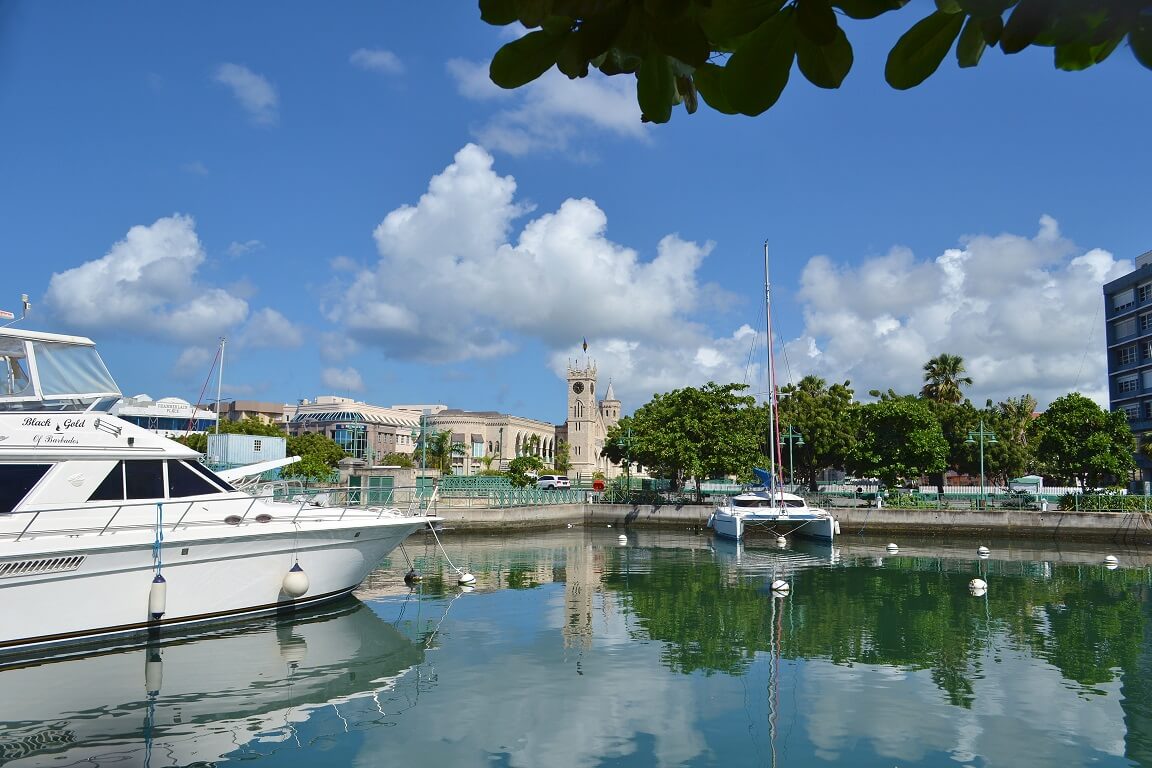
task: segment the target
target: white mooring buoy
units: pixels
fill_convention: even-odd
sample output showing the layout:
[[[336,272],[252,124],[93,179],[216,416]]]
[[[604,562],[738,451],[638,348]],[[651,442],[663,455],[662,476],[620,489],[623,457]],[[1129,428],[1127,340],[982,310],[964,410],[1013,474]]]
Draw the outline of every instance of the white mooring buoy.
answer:
[[[285,594],[293,598],[298,598],[304,595],[309,590],[309,579],[297,561],[284,577],[282,584],[282,589]]]
[[[786,581],[782,579],[775,579],[771,585],[771,590],[773,593],[782,594],[786,593],[790,591],[790,584]]]
[[[166,606],[166,581],[162,575],[157,573],[152,582],[149,593],[148,604],[148,613],[152,621],[159,620],[165,612]]]
[[[987,557],[990,555],[990,551],[988,547],[982,545],[977,548],[977,552],[978,556],[983,557]]]
[[[889,543],[886,548],[888,552],[894,553],[899,551],[899,546],[895,543]]]
[[[460,585],[470,585],[475,583],[476,577],[472,574],[468,572],[462,572],[459,574],[458,583]]]
[[[1104,559],[1104,564],[1109,570],[1113,570],[1117,568],[1119,562],[1117,557],[1113,555],[1107,555]]]
[[[986,593],[988,587],[987,582],[979,578],[974,578],[969,583],[969,591],[975,596],[981,596]]]
[[[784,545],[788,542],[787,541],[786,537],[781,535],[776,538],[776,543],[779,545]]]

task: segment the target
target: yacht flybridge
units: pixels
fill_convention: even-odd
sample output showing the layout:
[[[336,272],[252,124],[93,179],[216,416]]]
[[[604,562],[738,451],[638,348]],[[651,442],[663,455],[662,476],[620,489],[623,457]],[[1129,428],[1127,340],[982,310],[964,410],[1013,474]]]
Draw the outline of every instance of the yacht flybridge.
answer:
[[[201,464],[197,452],[109,414],[121,393],[89,338],[0,328],[0,607],[0,653],[47,648],[64,642],[151,631],[238,616],[264,614],[330,600],[349,594],[382,559],[412,533],[437,519],[388,508],[323,507],[313,501],[279,502],[240,491]]]

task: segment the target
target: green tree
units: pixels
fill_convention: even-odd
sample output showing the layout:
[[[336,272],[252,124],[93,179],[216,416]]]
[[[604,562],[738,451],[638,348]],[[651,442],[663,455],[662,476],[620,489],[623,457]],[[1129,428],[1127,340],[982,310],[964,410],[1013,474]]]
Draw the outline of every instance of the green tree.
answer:
[[[709,382],[700,388],[691,387],[660,394],[609,430],[602,454],[618,464],[628,459],[644,466],[656,474],[673,479],[678,487],[687,478],[694,478],[697,500],[703,500],[700,485],[702,479],[749,472],[759,455],[760,440],[753,397],[740,394],[747,385]]]
[[[890,487],[899,481],[918,478],[928,473],[941,472],[946,467],[949,448],[939,424],[927,402],[913,396],[898,396],[890,392],[883,395],[878,402],[862,405],[858,411],[858,437],[849,461],[852,471],[862,474],[879,476]]]
[[[499,27],[519,23],[534,31],[500,47],[491,60],[490,77],[499,86],[511,89],[526,85],[554,67],[570,78],[586,77],[592,67],[609,76],[635,77],[637,98],[645,122],[665,123],[678,103],[694,114],[701,98],[714,109],[725,114],[757,115],[774,106],[787,86],[794,64],[808,81],[821,88],[838,89],[854,65],[853,47],[840,23],[841,16],[865,21],[904,7],[908,0],[808,0],[636,2],[632,0],[480,0],[481,19]],[[895,43],[887,58],[884,75],[890,86],[902,90],[917,86],[933,74],[953,48],[959,67],[975,67],[989,47],[1011,55],[1034,45],[1053,48],[1055,68],[1068,71],[1083,70],[1103,61],[1124,41],[1140,63],[1152,69],[1152,0],[936,0],[934,11],[914,23]],[[922,14],[926,2],[908,5]]]
[[[1105,411],[1089,398],[1074,392],[1053,401],[1047,410],[1033,421],[1029,434],[1035,445],[1036,454],[1045,473],[1065,480],[1074,479],[1082,489],[1124,479],[1135,465],[1133,457],[1134,439],[1123,411]]]
[[[300,456],[301,460],[282,468],[281,475],[285,477],[297,477],[315,481],[328,480],[339,461],[347,455],[345,451],[329,437],[320,433],[305,433],[298,436],[289,436],[287,442],[287,451],[289,456]]]
[[[815,491],[818,472],[829,467],[843,468],[856,440],[854,393],[848,381],[828,386],[824,380],[815,376],[806,376],[795,385],[790,384],[780,388],[778,413],[782,428],[789,426],[802,435],[804,445],[794,444],[792,448],[796,474],[807,482],[810,490]]]
[[[553,465],[555,470],[559,473],[567,473],[571,465],[571,449],[570,444],[566,441],[559,441],[556,448]]]
[[[221,434],[243,434],[276,437],[287,437],[286,433],[277,425],[252,417],[248,417],[239,421],[221,420],[218,425],[211,428],[208,433],[193,433],[175,438],[175,440],[201,453],[207,453],[208,434],[219,432]]]
[[[973,382],[972,378],[965,375],[965,369],[962,357],[945,353],[928,361],[923,367],[924,386],[921,391],[921,396],[936,403],[959,404],[963,399],[962,386],[971,386]]]
[[[998,442],[986,446],[986,471],[996,485],[1007,486],[1012,478],[1024,475],[1032,469],[1035,461],[1028,431],[1035,416],[1037,401],[1030,395],[1024,395],[1018,398],[1009,398],[991,407],[991,401],[984,413],[985,425],[995,433]]]
[[[380,458],[380,464],[388,466],[395,466],[403,468],[413,468],[415,465],[411,454],[396,452],[391,452]]]
[[[442,475],[451,475],[453,458],[465,456],[466,448],[462,442],[454,441],[452,431],[433,431],[424,433],[421,439],[422,443],[417,445],[416,451],[420,453],[422,461],[427,460],[427,467],[439,470]]]
[[[525,487],[533,484],[538,473],[544,469],[544,463],[538,456],[527,455],[515,458],[509,462],[508,475],[512,484],[517,487]]]

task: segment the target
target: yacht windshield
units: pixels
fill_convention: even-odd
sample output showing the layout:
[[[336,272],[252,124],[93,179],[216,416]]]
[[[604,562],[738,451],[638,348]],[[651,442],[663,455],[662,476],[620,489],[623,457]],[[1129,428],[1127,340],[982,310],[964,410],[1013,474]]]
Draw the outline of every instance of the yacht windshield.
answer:
[[[20,395],[31,394],[31,380],[29,376],[26,354],[23,342],[16,339],[0,338],[0,373],[3,377],[3,381],[0,385],[0,394],[7,395]]]
[[[33,346],[42,396],[46,399],[56,399],[61,397],[119,393],[118,388],[94,347],[59,343],[35,341]]]

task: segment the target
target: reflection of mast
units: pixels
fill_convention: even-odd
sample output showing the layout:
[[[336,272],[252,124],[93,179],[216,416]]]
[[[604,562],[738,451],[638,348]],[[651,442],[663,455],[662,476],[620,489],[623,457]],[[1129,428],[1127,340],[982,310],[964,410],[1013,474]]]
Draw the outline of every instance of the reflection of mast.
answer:
[[[771,606],[771,628],[769,646],[770,653],[769,668],[770,675],[768,705],[769,711],[768,717],[771,755],[771,765],[776,766],[776,724],[779,708],[779,667],[782,624],[782,611],[777,611],[777,600],[784,597],[773,592]]]

